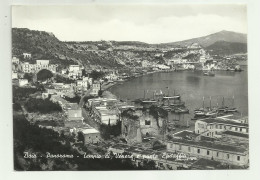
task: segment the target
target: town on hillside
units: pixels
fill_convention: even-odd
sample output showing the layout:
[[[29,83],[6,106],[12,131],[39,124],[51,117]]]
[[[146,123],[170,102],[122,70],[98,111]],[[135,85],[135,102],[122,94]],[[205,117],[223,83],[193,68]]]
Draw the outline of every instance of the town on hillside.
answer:
[[[139,58],[132,59],[132,63],[126,64],[122,60],[123,68],[94,65],[90,66],[78,62],[67,64],[53,63],[53,59],[38,59],[33,52],[23,52],[19,54],[13,54],[12,61],[12,75],[14,123],[18,123],[14,130],[21,131],[29,136],[34,134],[37,138],[47,139],[44,145],[39,145],[41,148],[16,145],[17,151],[15,155],[16,162],[22,162],[25,155],[23,151],[30,155],[41,156],[45,154],[44,149],[48,147],[47,151],[55,156],[66,156],[66,154],[74,154],[74,157],[82,156],[84,160],[63,160],[64,166],[60,170],[77,169],[87,170],[96,167],[84,164],[85,162],[102,163],[107,168],[105,164],[110,162],[104,156],[110,154],[117,169],[145,169],[170,170],[193,169],[245,169],[249,167],[249,133],[248,118],[239,113],[237,108],[225,105],[223,97],[223,104],[216,107],[211,106],[211,96],[209,107],[204,106],[204,96],[203,100],[203,107],[191,110],[179,93],[169,94],[169,90],[159,90],[153,92],[153,97],[147,97],[147,90],[144,90],[144,97],[132,100],[117,96],[110,92],[110,88],[139,77],[160,72],[168,73],[179,71],[203,72],[201,76],[210,76],[214,78],[216,71],[232,71],[238,73],[244,70],[239,66],[247,61],[247,54],[228,55],[222,56],[212,54],[197,43],[192,43],[184,47],[144,48],[129,46],[118,46],[112,49],[110,42],[102,42],[99,47],[110,43],[110,47],[99,50],[90,50],[101,54],[108,51],[121,51],[131,58],[131,51],[136,50],[146,52],[155,51],[153,58],[146,59],[145,55]],[[179,124],[177,119],[171,121],[168,113],[172,113],[179,117],[187,113],[195,116],[191,119],[185,119],[186,124]],[[49,159],[37,169],[54,170],[58,162]],[[30,161],[16,167],[30,170],[34,165],[35,161]],[[20,136],[15,134],[16,142],[20,141],[20,144],[30,141],[26,136]],[[39,137],[30,128],[42,133]],[[97,157],[96,162],[94,158],[90,160],[85,157]],[[55,143],[60,148],[55,149]],[[39,160],[38,165],[44,160]],[[21,125],[22,121],[27,125]],[[60,154],[55,150],[61,150]],[[189,124],[192,120],[193,124]]]

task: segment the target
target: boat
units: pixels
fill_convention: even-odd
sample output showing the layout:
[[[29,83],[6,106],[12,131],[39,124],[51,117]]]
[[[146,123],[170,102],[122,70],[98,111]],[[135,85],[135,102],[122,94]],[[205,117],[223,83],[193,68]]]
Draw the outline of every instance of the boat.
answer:
[[[238,111],[237,108],[227,108],[223,111],[226,112],[237,112]]]
[[[180,102],[172,103],[171,102],[170,106],[178,107],[176,106],[184,106],[185,104],[185,102],[181,101]]]
[[[206,76],[215,76],[215,73],[212,71],[206,71],[208,72],[204,72],[203,75]]]
[[[147,100],[143,100],[140,102],[145,103],[156,103],[158,101],[151,99],[145,99]]]
[[[186,108],[177,108],[172,111],[175,113],[189,113],[189,110]]]
[[[164,96],[163,99],[179,99],[180,97],[180,95],[176,95],[172,96]]]
[[[205,112],[203,111],[196,111],[194,112],[195,116],[205,116]]]
[[[205,116],[216,116],[218,112],[214,110],[212,111],[207,112],[206,111]]]

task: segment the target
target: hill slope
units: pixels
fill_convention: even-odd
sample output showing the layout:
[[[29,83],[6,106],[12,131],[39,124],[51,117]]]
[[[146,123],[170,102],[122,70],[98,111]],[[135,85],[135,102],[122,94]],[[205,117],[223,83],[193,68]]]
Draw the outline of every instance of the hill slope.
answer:
[[[246,53],[247,51],[247,44],[245,43],[230,42],[222,41],[218,41],[213,44],[207,47],[206,49],[210,51],[211,54],[218,55],[227,55],[241,53]]]
[[[247,43],[247,35],[245,34],[228,31],[220,31],[220,32],[197,38],[195,38],[187,40],[170,43],[166,43],[169,45],[176,45],[185,46],[189,45],[193,43],[197,43],[204,47],[207,47],[219,41],[233,42],[242,43]]]

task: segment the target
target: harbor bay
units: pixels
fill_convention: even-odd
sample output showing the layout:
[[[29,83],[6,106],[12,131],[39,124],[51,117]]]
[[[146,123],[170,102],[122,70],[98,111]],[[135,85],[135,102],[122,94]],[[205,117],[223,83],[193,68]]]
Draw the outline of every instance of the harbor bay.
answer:
[[[184,102],[190,113],[182,115],[177,115],[173,113],[169,113],[169,120],[175,119],[182,121],[185,125],[194,115],[194,110],[203,106],[203,96],[204,98],[204,103],[205,107],[210,107],[210,97],[211,99],[211,107],[220,107],[224,101],[225,106],[234,107],[238,109],[237,115],[243,116],[248,115],[248,97],[247,66],[242,66],[243,72],[220,71],[216,71],[216,75],[214,77],[208,76],[203,76],[203,71],[186,71],[164,72],[149,74],[118,84],[108,89],[119,98],[126,101],[133,101],[140,98],[153,98],[153,92],[162,92],[165,94],[173,95],[174,93],[181,95],[181,98]]]

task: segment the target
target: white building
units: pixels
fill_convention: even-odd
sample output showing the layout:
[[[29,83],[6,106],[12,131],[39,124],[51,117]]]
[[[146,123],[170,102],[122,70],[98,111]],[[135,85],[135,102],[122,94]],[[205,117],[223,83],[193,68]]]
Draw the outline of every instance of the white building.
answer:
[[[174,140],[168,142],[167,145],[167,150],[172,152],[183,153],[191,155],[200,158],[204,158],[222,162],[223,163],[231,164],[235,165],[244,166],[248,166],[249,162],[249,157],[247,148],[220,144],[218,142],[218,144],[210,142],[204,141],[195,142],[191,140],[176,139],[172,139]]]
[[[18,75],[17,72],[12,72],[12,79],[18,79]]]
[[[25,60],[26,59],[30,59],[31,58],[31,54],[29,53],[24,53],[22,54]]]
[[[28,80],[26,79],[19,79],[19,86],[24,86],[28,84]]]
[[[12,57],[12,63],[15,64],[19,64],[19,58],[15,57]]]
[[[222,137],[222,133],[226,131],[230,131],[244,134],[248,134],[248,124],[243,123],[231,120],[226,120],[219,118],[209,118],[207,119],[197,120],[195,124],[195,133],[200,134],[203,136],[206,136],[216,138],[220,138]]]

